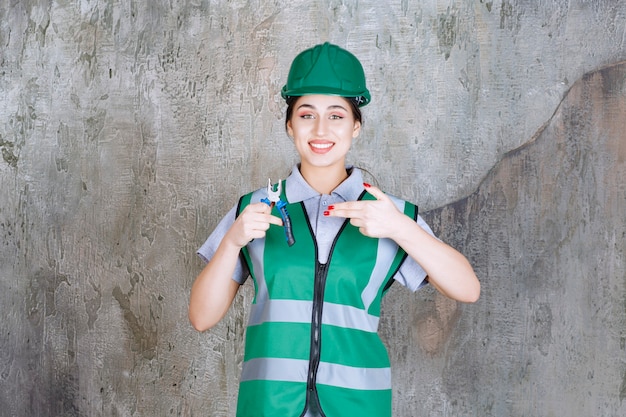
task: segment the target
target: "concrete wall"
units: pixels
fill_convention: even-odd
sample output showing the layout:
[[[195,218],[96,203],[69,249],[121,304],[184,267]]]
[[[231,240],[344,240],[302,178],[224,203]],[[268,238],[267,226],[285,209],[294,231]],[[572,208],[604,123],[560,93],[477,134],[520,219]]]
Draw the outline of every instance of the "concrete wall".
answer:
[[[191,329],[186,316],[189,287],[202,265],[193,253],[240,194],[286,174],[297,157],[283,130],[284,106],[279,94],[294,54],[325,39],[351,49],[363,61],[374,99],[365,110],[365,128],[349,159],[374,173],[373,182],[416,203],[440,235],[470,257],[484,286],[477,304],[461,306],[426,289],[414,294],[396,285],[386,300],[381,330],[394,363],[395,416],[614,416],[626,414],[626,218],[626,63],[626,3],[619,1],[358,1],[71,1],[11,0],[0,3],[0,412],[3,416],[233,416],[242,350],[242,334],[253,289],[246,284],[226,319],[212,331],[200,335]]]

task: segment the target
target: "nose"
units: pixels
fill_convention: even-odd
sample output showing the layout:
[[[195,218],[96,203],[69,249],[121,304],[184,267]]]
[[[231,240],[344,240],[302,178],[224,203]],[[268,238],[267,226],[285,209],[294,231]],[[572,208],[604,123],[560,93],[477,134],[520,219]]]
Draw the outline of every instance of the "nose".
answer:
[[[324,136],[327,132],[328,127],[327,120],[324,118],[318,118],[316,121],[316,134],[319,136]]]

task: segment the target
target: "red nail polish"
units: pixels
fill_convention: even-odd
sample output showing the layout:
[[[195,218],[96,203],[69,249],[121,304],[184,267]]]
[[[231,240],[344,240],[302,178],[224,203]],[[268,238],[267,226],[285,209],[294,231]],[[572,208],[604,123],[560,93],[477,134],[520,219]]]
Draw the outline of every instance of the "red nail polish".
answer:
[[[363,183],[364,187],[368,188],[372,186],[368,183]]]
[[[328,210],[333,210],[335,208],[334,205],[330,205],[329,207],[328,205]]]
[[[329,216],[330,214],[330,212],[328,211],[324,211],[323,214],[325,216]]]

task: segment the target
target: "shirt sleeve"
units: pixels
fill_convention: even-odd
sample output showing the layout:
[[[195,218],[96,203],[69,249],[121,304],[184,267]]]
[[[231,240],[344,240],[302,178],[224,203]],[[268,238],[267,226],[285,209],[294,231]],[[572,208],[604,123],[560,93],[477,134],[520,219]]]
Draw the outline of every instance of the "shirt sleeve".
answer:
[[[203,261],[207,263],[211,260],[223,238],[234,222],[236,218],[236,212],[237,206],[234,206],[222,219],[201,247],[197,250],[197,254]],[[248,269],[241,255],[238,259],[232,279],[240,284],[244,283],[249,275]]]
[[[411,257],[407,256],[400,268],[394,277],[395,280],[412,291],[416,291],[429,283],[425,280],[427,275],[423,268]],[[428,232],[431,236],[435,236],[433,232],[426,222],[418,215],[417,224],[423,229]]]

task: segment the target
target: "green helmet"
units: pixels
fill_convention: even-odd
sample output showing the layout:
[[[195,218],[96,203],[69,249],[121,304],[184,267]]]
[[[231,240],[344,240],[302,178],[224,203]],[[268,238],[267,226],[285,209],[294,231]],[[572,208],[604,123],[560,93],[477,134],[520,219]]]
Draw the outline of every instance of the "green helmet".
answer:
[[[366,85],[364,70],[360,62],[351,52],[327,42],[301,52],[292,62],[288,77],[287,84],[282,88],[281,95],[284,99],[314,94],[331,95],[349,98],[355,98],[359,107],[364,106],[370,102],[371,97]]]

